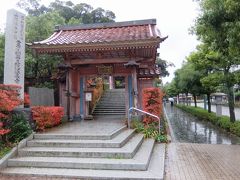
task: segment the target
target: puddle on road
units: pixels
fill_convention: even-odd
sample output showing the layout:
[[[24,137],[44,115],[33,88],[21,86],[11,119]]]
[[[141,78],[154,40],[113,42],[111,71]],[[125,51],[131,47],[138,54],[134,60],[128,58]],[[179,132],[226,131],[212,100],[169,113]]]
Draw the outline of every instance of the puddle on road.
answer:
[[[175,107],[170,107],[170,105],[166,103],[165,109],[173,130],[175,136],[175,140],[178,142],[200,143],[209,144],[240,144],[240,137],[234,136],[235,135],[230,135],[222,130],[219,129],[208,122],[199,120],[195,117]]]

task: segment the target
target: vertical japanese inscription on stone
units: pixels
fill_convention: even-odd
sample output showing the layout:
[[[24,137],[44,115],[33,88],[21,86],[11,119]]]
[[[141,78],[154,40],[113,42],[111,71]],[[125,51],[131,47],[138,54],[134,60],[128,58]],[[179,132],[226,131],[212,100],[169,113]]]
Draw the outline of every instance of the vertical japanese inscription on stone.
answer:
[[[5,41],[5,49],[4,70],[4,84],[17,84],[21,86],[20,97],[23,98],[24,90],[24,68],[25,60],[24,62],[25,56],[25,15],[13,9],[12,9],[7,12],[6,32]]]

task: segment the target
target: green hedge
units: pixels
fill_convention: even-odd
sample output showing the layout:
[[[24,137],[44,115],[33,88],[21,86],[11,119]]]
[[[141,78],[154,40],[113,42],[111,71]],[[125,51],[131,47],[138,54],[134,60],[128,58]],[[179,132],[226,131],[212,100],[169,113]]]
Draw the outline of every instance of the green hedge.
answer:
[[[188,106],[178,104],[175,106],[197,117],[198,119],[206,121],[210,121],[210,122],[227,131],[238,136],[240,136],[240,121],[237,121],[233,123],[231,122],[229,117],[227,116],[220,116],[222,117],[216,116],[216,114],[212,112],[210,113],[208,113],[208,111],[198,107]]]

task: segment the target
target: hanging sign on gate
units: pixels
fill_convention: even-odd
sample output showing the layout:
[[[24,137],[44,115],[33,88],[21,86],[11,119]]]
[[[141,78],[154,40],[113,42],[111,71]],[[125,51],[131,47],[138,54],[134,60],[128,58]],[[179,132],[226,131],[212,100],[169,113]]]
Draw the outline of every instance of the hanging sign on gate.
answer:
[[[97,66],[98,70],[98,74],[103,75],[111,75],[113,72],[113,67],[111,66],[106,66],[102,65],[104,66]]]
[[[92,93],[90,92],[86,92],[85,95],[85,100],[88,101],[92,101]]]

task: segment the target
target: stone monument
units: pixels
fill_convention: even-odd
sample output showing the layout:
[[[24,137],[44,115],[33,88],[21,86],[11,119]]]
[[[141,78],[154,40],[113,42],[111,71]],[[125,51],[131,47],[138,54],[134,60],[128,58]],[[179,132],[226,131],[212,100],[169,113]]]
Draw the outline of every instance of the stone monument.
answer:
[[[9,10],[8,9],[7,16],[5,35],[5,48],[4,69],[4,84],[16,84],[21,86],[22,87],[20,91],[20,96],[23,100],[24,96],[24,67],[25,61],[24,63],[25,55],[25,15],[13,9]]]

